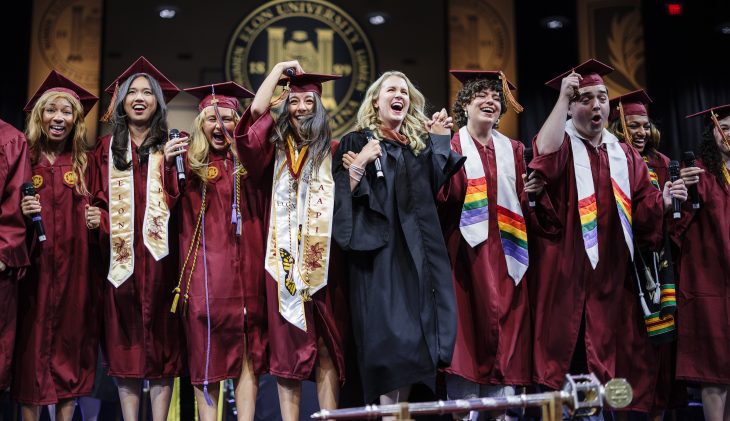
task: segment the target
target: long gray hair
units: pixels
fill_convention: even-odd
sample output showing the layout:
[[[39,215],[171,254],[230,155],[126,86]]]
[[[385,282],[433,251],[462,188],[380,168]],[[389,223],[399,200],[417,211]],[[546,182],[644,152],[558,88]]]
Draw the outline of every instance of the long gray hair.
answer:
[[[167,139],[167,108],[163,92],[158,81],[153,77],[145,73],[135,73],[120,85],[114,106],[114,112],[110,120],[113,134],[112,146],[113,162],[115,167],[120,170],[127,170],[133,164],[126,159],[129,132],[127,118],[124,108],[124,102],[133,81],[139,77],[145,77],[149,82],[152,91],[157,101],[157,108],[149,123],[150,130],[147,137],[139,148],[140,162],[146,162],[150,152],[161,150]]]
[[[329,117],[324,107],[319,94],[313,94],[314,100],[314,108],[312,113],[299,120],[299,130],[291,122],[292,115],[289,111],[289,96],[282,104],[279,110],[280,114],[276,121],[275,129],[270,139],[278,148],[285,148],[287,136],[292,135],[296,139],[300,139],[302,145],[309,145],[309,155],[313,162],[313,174],[316,175],[316,171],[326,156],[330,152],[331,144],[331,129],[329,123]]]

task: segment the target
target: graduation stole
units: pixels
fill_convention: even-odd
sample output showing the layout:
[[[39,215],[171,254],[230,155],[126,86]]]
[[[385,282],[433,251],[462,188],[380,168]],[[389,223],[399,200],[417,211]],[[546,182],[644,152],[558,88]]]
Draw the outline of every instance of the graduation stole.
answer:
[[[510,140],[496,130],[492,130],[492,136],[495,153],[497,180],[497,222],[508,273],[517,286],[521,282],[529,264],[529,260],[526,227],[519,198],[516,189],[516,179],[514,155]],[[477,164],[465,166],[467,181],[467,193],[461,215],[460,230],[470,246],[474,247],[488,238],[488,207],[487,184],[483,165],[475,144],[465,127],[461,127],[459,134],[463,155],[467,157],[466,163]],[[471,224],[474,210],[479,210],[478,217],[484,219]],[[468,210],[467,203],[478,205]],[[472,173],[476,169],[476,174]]]
[[[570,136],[578,198],[578,208],[584,246],[592,267],[595,269],[599,259],[597,225],[597,208],[591,167],[587,149],[577,133],[572,118],[566,122],[566,133]],[[605,144],[609,160],[612,188],[626,244],[629,250],[632,261],[634,256],[632,224],[632,210],[627,157],[621,148],[617,138],[604,128],[602,134],[603,144]]]
[[[118,289],[132,274],[134,270],[134,191],[133,164],[126,170],[119,170],[110,162],[109,169],[109,193],[110,245],[111,249],[110,266],[107,278]],[[158,151],[149,154],[147,181],[147,193],[143,227],[143,241],[152,256],[158,261],[169,254],[168,237],[168,223],[170,214],[162,186],[162,176],[160,170],[164,156],[162,152]],[[131,137],[127,144],[126,158],[128,162],[132,160],[131,143]],[[113,137],[109,147],[109,157],[113,156],[111,148]]]
[[[313,166],[313,159],[306,159],[307,149],[297,150],[292,138],[287,140],[285,149],[276,151],[268,236],[267,241],[265,268],[278,284],[279,312],[287,321],[303,331],[307,330],[304,308],[304,302],[310,300],[312,295],[327,285],[331,240],[331,229],[334,204],[334,181],[331,171],[332,153],[328,153],[315,173]]]
[[[644,156],[642,157],[646,164],[649,172],[650,178],[650,180],[652,184],[655,188],[660,189],[658,178],[658,176],[654,168],[649,165],[649,160],[648,156]]]

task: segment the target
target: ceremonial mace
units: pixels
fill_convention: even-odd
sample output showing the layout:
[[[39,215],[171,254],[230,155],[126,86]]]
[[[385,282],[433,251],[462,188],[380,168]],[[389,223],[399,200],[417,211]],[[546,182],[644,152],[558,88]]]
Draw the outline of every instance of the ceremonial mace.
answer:
[[[402,403],[387,405],[368,405],[363,407],[332,410],[322,410],[312,415],[312,419],[375,419],[385,416],[394,416],[397,421],[413,421],[412,416],[461,413],[473,410],[486,411],[533,407],[542,407],[542,421],[558,421],[562,419],[562,407],[566,405],[572,417],[585,417],[597,414],[604,407],[604,402],[612,408],[624,408],[632,402],[632,389],[628,382],[623,378],[612,379],[603,386],[593,374],[573,375],[568,374],[562,390],[550,392],[489,398],[478,398],[418,403]]]

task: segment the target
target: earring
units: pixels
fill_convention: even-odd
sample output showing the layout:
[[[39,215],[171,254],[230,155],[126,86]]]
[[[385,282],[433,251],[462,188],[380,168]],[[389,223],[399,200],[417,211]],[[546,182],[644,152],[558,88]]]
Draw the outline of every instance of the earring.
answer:
[[[467,110],[464,110],[464,114],[467,119],[468,119],[468,114]]]
[[[500,122],[500,118],[499,118],[495,121],[495,125],[499,125]]]

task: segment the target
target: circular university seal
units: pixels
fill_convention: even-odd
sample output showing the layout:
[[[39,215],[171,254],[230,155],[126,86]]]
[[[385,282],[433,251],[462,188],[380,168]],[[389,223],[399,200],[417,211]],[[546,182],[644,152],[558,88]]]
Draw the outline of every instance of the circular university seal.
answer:
[[[51,2],[41,17],[38,35],[39,50],[48,67],[56,70],[78,83],[85,86],[96,86],[99,82],[98,66],[99,60],[99,47],[101,28],[101,11],[100,6],[86,0],[59,0]]]
[[[322,100],[331,117],[330,123],[335,138],[352,129],[355,123],[357,111],[367,89],[375,75],[375,65],[373,52],[366,35],[354,19],[338,7],[324,0],[304,0],[300,1],[274,0],[263,5],[244,18],[235,30],[229,42],[225,60],[226,78],[248,87],[258,88],[274,64],[283,61],[297,59],[306,72],[343,75],[341,79],[323,84]]]

